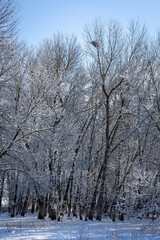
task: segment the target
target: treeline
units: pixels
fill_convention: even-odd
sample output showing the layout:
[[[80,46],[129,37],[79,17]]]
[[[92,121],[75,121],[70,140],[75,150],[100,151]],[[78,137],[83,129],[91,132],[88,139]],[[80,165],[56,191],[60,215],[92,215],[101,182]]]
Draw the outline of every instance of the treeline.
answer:
[[[158,39],[150,39],[146,29],[137,22],[131,21],[127,31],[123,31],[122,27],[115,21],[111,20],[106,23],[96,19],[92,24],[85,27],[85,46],[80,46],[74,36],[66,37],[62,34],[57,34],[51,39],[44,40],[36,50],[29,48],[17,40],[17,31],[16,6],[12,0],[2,0],[0,4],[1,17],[0,22],[0,211],[9,211],[11,218],[18,214],[24,216],[27,211],[33,212],[38,211],[38,218],[43,219],[48,215],[51,219],[61,221],[64,214],[86,220],[95,218],[100,221],[103,216],[109,216],[112,220],[136,217],[155,218],[159,216],[160,210],[160,82],[160,47]]]

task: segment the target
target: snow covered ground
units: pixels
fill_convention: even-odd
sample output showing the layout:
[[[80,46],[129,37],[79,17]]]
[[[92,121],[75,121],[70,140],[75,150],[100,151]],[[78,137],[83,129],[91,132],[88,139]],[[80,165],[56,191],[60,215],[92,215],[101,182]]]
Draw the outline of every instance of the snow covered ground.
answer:
[[[75,218],[71,219],[66,218],[61,222],[52,221],[47,218],[44,220],[38,220],[36,216],[32,215],[28,215],[24,217],[18,216],[14,218],[10,218],[7,214],[0,214],[0,240],[6,239],[10,240],[31,240],[35,239],[52,240],[50,239],[59,240],[67,239],[88,240],[93,240],[91,239],[100,240],[135,240],[149,240],[160,239],[160,233],[159,224],[160,223],[146,220],[133,220],[122,222],[118,221],[114,223],[109,219],[103,219],[102,222],[94,221],[81,221]]]

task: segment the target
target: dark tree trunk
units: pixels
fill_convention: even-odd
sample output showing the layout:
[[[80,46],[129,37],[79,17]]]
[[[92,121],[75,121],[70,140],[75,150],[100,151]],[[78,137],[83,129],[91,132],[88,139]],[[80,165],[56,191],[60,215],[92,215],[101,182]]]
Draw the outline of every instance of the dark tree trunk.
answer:
[[[46,195],[44,207],[44,215],[46,218],[47,214],[48,202],[48,195]]]
[[[45,218],[44,213],[44,197],[42,196],[40,196],[38,200],[38,219],[44,219]]]
[[[113,200],[110,207],[110,217],[113,222],[115,222],[116,218],[116,208],[115,207],[116,203],[116,199],[113,199]]]
[[[52,207],[50,203],[48,207],[49,218],[52,220],[56,220],[56,212],[54,208],[53,209],[53,205]]]
[[[89,212],[88,217],[89,220],[93,220],[94,216],[94,211],[96,203],[97,189],[95,189],[93,196],[92,201]]]
[[[77,205],[79,193],[79,187],[77,187],[77,191],[76,194],[73,205],[73,212],[72,212],[74,217],[78,217],[77,212]]]
[[[32,202],[31,213],[33,213],[34,215],[35,209],[35,199],[33,199]]]
[[[19,172],[17,172],[17,177],[15,182],[15,186],[14,197],[12,204],[11,202],[10,211],[10,215],[11,217],[15,217],[16,204],[17,200],[18,185],[19,176]]]
[[[25,201],[24,201],[21,213],[22,216],[24,216],[27,210],[28,202],[29,198],[30,190],[28,189],[25,199]]]
[[[56,211],[54,206],[55,202],[55,200],[53,196],[54,195],[50,195],[49,197],[49,201],[48,210],[49,218],[52,220],[56,220],[57,214],[56,216]]]
[[[120,221],[124,221],[124,214],[123,213],[119,213],[119,219]]]
[[[82,213],[82,208],[80,203],[79,208],[79,219],[82,220],[83,220]]]
[[[88,207],[86,207],[85,210],[85,221],[87,221],[88,217]]]
[[[77,217],[77,209],[76,204],[77,206],[77,201],[76,199],[73,205],[73,208],[72,213],[74,217]]]
[[[70,217],[71,213],[72,200],[72,196],[73,184],[73,174],[71,179],[70,186],[70,195],[68,207],[68,217]]]
[[[106,173],[103,173],[102,182],[101,183],[99,196],[97,206],[97,213],[96,220],[101,221],[103,212],[103,200],[104,186],[105,177],[104,174]]]
[[[2,176],[2,181],[0,195],[0,214],[2,210],[2,201],[3,193],[4,185],[5,175],[5,171]]]
[[[94,191],[92,200],[88,216],[89,220],[93,220],[95,208],[97,195],[98,191],[99,185],[103,171],[103,165],[105,164],[102,164],[100,171],[98,175],[97,181],[96,184]]]

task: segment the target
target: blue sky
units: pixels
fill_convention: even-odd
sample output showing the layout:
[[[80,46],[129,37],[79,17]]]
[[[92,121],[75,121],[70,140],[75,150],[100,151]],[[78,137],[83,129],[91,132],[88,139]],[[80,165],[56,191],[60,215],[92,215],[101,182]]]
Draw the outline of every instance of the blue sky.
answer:
[[[21,13],[20,11],[21,21],[19,26],[20,30],[19,37],[30,45],[36,45],[40,42],[45,38],[51,38],[57,31],[62,32],[65,34],[70,34],[74,33],[78,38],[81,43],[82,41],[82,36],[84,25],[91,22],[95,17],[100,17],[105,20],[112,18],[118,20],[125,28],[131,19],[137,19],[143,24],[145,23],[149,30],[149,32],[152,36],[156,36],[156,32],[160,30],[160,0],[17,0],[20,4]]]

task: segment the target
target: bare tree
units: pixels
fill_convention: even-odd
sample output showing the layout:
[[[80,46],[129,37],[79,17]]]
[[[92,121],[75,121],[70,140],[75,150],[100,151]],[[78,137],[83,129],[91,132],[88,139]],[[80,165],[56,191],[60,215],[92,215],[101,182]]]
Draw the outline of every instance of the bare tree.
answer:
[[[124,93],[124,88],[128,81],[127,71],[130,69],[137,71],[138,64],[141,60],[141,57],[139,57],[139,53],[143,47],[144,35],[145,37],[144,30],[141,31],[134,29],[133,22],[131,27],[132,31],[129,36],[131,37],[132,43],[128,42],[129,46],[127,46],[125,40],[122,36],[122,29],[118,23],[114,21],[109,21],[107,25],[97,20],[94,23],[92,28],[86,28],[86,42],[89,44],[87,50],[88,55],[92,65],[92,69],[95,68],[95,72],[96,80],[98,81],[101,88],[100,90],[103,97],[101,101],[102,103],[103,111],[105,114],[103,123],[105,127],[104,132],[105,136],[104,137],[103,156],[103,160],[99,171],[97,175],[97,179],[93,196],[92,202],[90,207],[89,218],[93,220],[95,206],[97,203],[97,219],[101,220],[102,215],[103,211],[104,198],[104,190],[107,179],[107,170],[110,159],[113,155],[114,149],[115,151],[114,145],[116,142],[116,138],[119,134],[120,126],[122,129],[124,116],[129,114],[129,111],[127,111],[127,103],[123,97]],[[132,68],[132,63],[136,61],[133,60],[136,59],[137,63]],[[132,49],[127,52],[126,51],[127,48],[128,50],[130,45]]]

